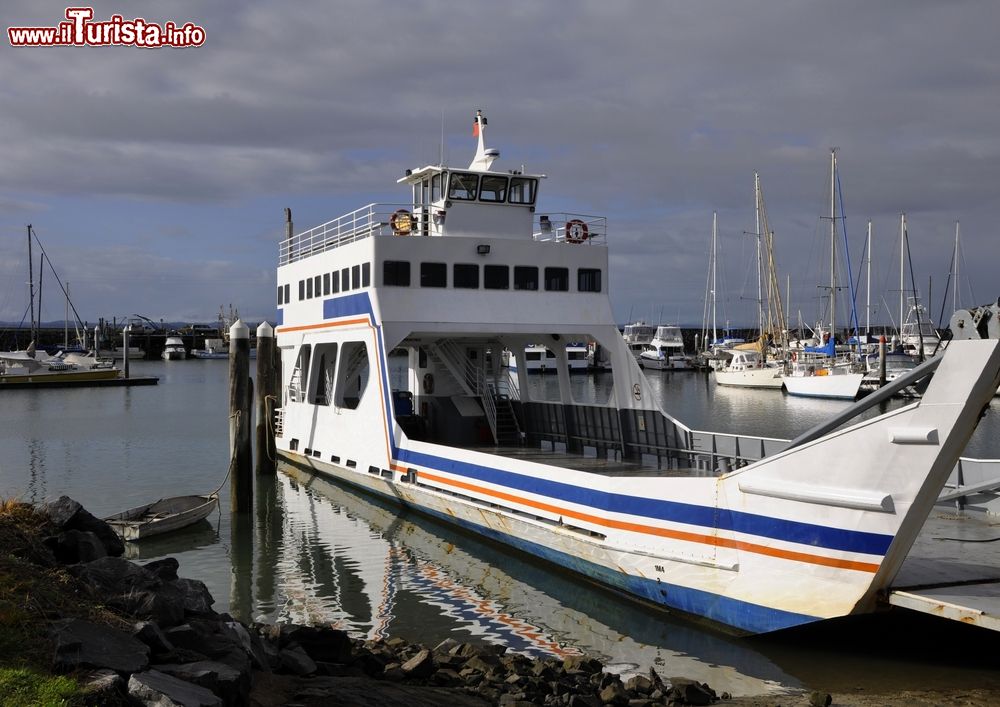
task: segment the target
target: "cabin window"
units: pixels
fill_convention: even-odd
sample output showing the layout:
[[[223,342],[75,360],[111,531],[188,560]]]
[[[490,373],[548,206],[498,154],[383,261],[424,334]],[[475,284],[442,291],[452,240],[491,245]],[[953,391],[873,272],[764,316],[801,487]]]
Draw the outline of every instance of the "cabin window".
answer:
[[[477,197],[478,185],[478,175],[469,173],[452,173],[449,186],[448,198],[458,200],[475,200]]]
[[[280,306],[284,304],[283,297],[284,290],[282,286],[279,285],[277,288],[277,305]]]
[[[508,202],[512,204],[520,204],[529,205],[534,204],[536,191],[537,180],[533,178],[519,177],[511,177],[510,184]]]
[[[340,291],[339,282],[339,271],[334,271],[331,275],[331,293],[336,294]]]
[[[313,279],[309,277],[306,281],[306,299],[311,299],[313,296]]]
[[[434,174],[431,179],[431,201],[436,202],[442,198],[442,184],[443,174]]]
[[[330,273],[324,273],[322,277],[323,277],[323,292],[324,296],[329,295],[330,293]]]
[[[301,402],[305,399],[303,393],[306,383],[305,376],[307,375],[309,368],[311,345],[305,344],[300,347],[298,356],[290,377],[288,385],[288,397],[290,402]]]
[[[346,292],[350,290],[350,273],[349,268],[343,268],[341,271],[341,291]]]
[[[313,278],[314,280],[314,297],[321,297],[321,285],[322,279],[320,275],[318,275]]]
[[[458,263],[453,266],[453,287],[460,288],[479,289],[479,268],[478,264],[468,264]]]
[[[298,284],[299,286],[299,297],[298,297],[300,301],[305,299],[305,280],[300,280]]]
[[[341,349],[339,367],[337,375],[336,393],[334,402],[336,406],[348,409],[357,409],[368,383],[370,367],[367,347],[365,342],[345,342]]]
[[[601,269],[581,268],[578,271],[578,291],[583,292],[601,292]]]
[[[544,269],[545,283],[545,289],[548,291],[568,291],[569,285],[568,268],[560,267],[547,267]]]
[[[361,287],[360,282],[361,278],[360,269],[360,265],[356,265],[351,268],[351,284],[352,289],[357,289]]]
[[[514,266],[514,290],[538,290],[538,268],[534,266]]]
[[[290,302],[290,284],[284,284],[284,301],[286,304]]]
[[[447,266],[445,263],[423,262],[420,267],[420,287],[447,287]]]
[[[316,344],[312,357],[313,365],[309,377],[309,390],[307,398],[308,402],[318,405],[329,406],[333,400],[334,395],[335,373],[338,345],[334,343]]]
[[[506,199],[507,187],[508,182],[507,177],[498,175],[484,175],[481,180],[480,189],[480,201],[497,202],[503,203]]]
[[[364,262],[361,267],[361,286],[366,288],[370,286],[371,272],[371,266],[370,262]]]
[[[488,264],[484,266],[484,289],[508,290],[510,286],[509,265],[490,265]]]
[[[407,261],[393,261],[387,260],[383,262],[383,285],[388,286],[410,286],[410,263]]]

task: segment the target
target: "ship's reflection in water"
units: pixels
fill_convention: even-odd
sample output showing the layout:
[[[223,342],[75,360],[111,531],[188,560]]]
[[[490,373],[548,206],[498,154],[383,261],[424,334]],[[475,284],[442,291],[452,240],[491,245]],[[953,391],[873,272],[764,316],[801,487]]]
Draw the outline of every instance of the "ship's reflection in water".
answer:
[[[663,675],[691,677],[735,694],[762,694],[798,686],[798,682],[745,642],[673,619],[661,611],[648,609],[523,555],[515,553],[361,493],[283,465],[273,482],[258,478],[256,553],[241,551],[252,535],[233,535],[233,580],[229,611],[243,619],[330,625],[367,639],[397,636],[431,645],[447,638],[504,645],[510,650],[538,657],[560,657],[583,653],[601,658],[609,670],[627,675],[655,668]]]

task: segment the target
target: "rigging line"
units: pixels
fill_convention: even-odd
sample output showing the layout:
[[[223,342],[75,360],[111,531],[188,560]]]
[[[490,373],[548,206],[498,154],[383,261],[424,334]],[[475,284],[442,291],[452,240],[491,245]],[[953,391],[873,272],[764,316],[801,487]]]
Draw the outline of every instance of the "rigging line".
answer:
[[[945,286],[937,325],[939,329],[943,328],[943,317],[948,297],[948,293],[953,275],[953,274],[957,251],[958,244],[957,240],[953,246],[953,250],[950,262],[948,275]]]
[[[46,261],[48,261],[49,267],[67,301],[69,302],[70,307],[77,319],[77,323],[83,327],[83,321],[69,297],[63,284],[51,261],[39,239],[36,231],[32,228],[32,234]]]
[[[913,309],[915,314],[918,338],[919,354],[919,361],[925,361],[924,351],[923,330],[920,315],[920,307],[917,300],[917,292],[912,263],[912,254],[909,247],[908,228],[904,232],[907,245],[906,254],[910,272],[911,285],[914,296],[914,304]],[[902,333],[900,327],[901,341],[902,339]]]

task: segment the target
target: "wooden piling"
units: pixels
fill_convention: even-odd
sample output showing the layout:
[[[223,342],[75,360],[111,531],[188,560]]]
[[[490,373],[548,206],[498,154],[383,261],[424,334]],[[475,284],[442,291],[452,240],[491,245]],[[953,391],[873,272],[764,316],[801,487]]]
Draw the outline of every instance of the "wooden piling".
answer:
[[[277,392],[277,378],[275,366],[275,337],[273,327],[265,321],[257,327],[256,393],[256,474],[272,475],[276,474],[276,456],[274,442],[274,427],[273,414]]]
[[[122,337],[123,341],[123,372],[125,380],[129,378],[129,343],[131,328],[131,324],[127,324],[123,329]]]
[[[883,334],[879,339],[879,380],[878,384],[879,388],[885,387],[886,381],[886,338]]]
[[[229,434],[231,474],[230,483],[231,506],[234,513],[248,513],[252,511],[253,499],[251,423],[251,398],[249,392],[249,328],[238,318],[230,329],[229,362]]]

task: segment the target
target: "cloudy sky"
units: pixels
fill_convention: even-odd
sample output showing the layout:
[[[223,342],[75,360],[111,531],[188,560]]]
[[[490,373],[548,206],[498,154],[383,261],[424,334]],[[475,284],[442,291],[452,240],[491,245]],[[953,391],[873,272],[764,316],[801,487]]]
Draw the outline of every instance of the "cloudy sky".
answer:
[[[25,224],[31,223],[86,320],[137,313],[159,320],[212,321],[221,305],[234,305],[249,320],[272,317],[277,246],[287,205],[300,231],[368,203],[409,198],[394,182],[406,168],[438,161],[443,121],[446,159],[465,166],[475,147],[469,130],[474,109],[481,107],[490,119],[490,143],[502,150],[498,166],[546,173],[539,209],[607,215],[612,266],[610,292],[616,316],[701,324],[713,210],[719,217],[719,321],[749,322],[755,309],[753,173],[759,171],[782,280],[791,282],[791,310],[810,323],[821,313],[819,285],[828,280],[829,147],[838,147],[847,234],[856,268],[869,218],[875,230],[873,292],[880,319],[898,315],[899,216],[906,212],[916,285],[937,319],[949,272],[956,222],[961,222],[960,304],[967,306],[1000,296],[998,222],[1000,203],[1000,8],[995,2],[826,2],[786,1],[594,2],[364,1],[119,2],[95,2],[95,19],[144,17],[148,22],[191,22],[206,29],[206,43],[198,48],[66,47],[0,48],[0,320],[19,322],[28,307]],[[56,26],[67,5],[42,0],[6,0],[0,13],[6,26]],[[63,307],[46,272],[44,319],[61,319]]]

